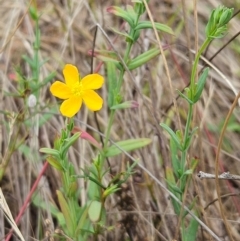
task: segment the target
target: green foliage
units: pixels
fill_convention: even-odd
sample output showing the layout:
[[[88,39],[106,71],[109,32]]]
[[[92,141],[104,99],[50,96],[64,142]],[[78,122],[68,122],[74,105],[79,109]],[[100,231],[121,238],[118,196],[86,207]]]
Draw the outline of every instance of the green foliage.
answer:
[[[138,149],[147,145],[151,143],[151,139],[143,138],[139,139],[131,139],[123,141],[117,142],[113,145],[108,148],[105,154],[107,156],[105,157],[110,157],[115,156],[121,153],[123,152],[121,151],[130,151]]]
[[[157,30],[163,32],[174,35],[174,33],[172,29],[168,26],[164,24],[158,23],[155,22],[154,25]],[[149,21],[140,21],[136,26],[134,29],[136,30],[147,29],[153,29],[152,23]]]
[[[204,88],[207,78],[209,70],[209,68],[206,68],[201,75],[198,82],[196,83],[196,87],[193,99],[193,101],[192,99],[193,103],[196,103],[200,98],[202,94],[202,92]]]
[[[175,143],[176,147],[180,150],[183,150],[182,143],[182,139],[181,141],[176,133],[174,133],[174,131],[172,129],[165,124],[164,123],[160,123],[160,126],[164,128],[168,133],[171,137],[171,138]]]
[[[117,79],[116,74],[117,70],[115,64],[111,62],[107,62],[107,76],[108,82],[107,80],[108,90],[108,105],[110,109],[116,102],[115,97],[115,95],[117,84]]]
[[[68,205],[67,201],[61,191],[57,190],[57,195],[61,211],[62,212],[65,219],[65,221],[67,228],[67,234],[72,237],[74,236],[75,226],[76,224],[74,218],[72,216],[73,213],[71,211]]]
[[[196,240],[198,228],[199,227],[199,223],[196,219],[192,218],[191,219],[190,223],[185,233],[183,234],[184,238],[185,241],[189,241]]]
[[[210,18],[205,29],[206,37],[212,39],[216,38],[220,38],[224,36],[227,30],[227,25],[228,23],[231,19],[233,12],[233,8],[230,8],[232,9],[223,6],[219,6],[219,7],[213,10],[211,14]]]
[[[65,122],[65,126],[61,131],[60,136],[55,139],[53,148],[44,148],[40,149],[49,164],[58,171],[61,185],[56,191],[59,208],[53,204],[46,204],[37,193],[32,200],[35,205],[49,211],[57,220],[60,227],[71,240],[82,241],[94,236],[95,241],[103,232],[103,228],[106,221],[106,199],[112,196],[120,190],[122,184],[126,182],[128,178],[134,174],[135,166],[139,162],[127,163],[125,169],[113,174],[111,170],[111,160],[118,155],[127,152],[138,150],[150,144],[152,140],[148,138],[140,138],[123,140],[116,142],[110,141],[112,127],[118,111],[139,107],[135,100],[124,100],[121,92],[126,71],[132,71],[146,64],[160,54],[159,48],[154,47],[136,56],[133,46],[137,44],[142,32],[146,29],[155,29],[161,34],[175,35],[173,31],[168,25],[160,23],[140,20],[146,10],[143,0],[132,0],[133,5],[127,5],[126,9],[116,6],[108,7],[108,11],[127,23],[129,30],[125,32],[112,28],[114,33],[124,38],[126,43],[126,49],[122,58],[113,51],[105,50],[99,50],[92,52],[95,57],[104,62],[107,74],[107,92],[109,120],[104,131],[104,139],[101,144],[86,132],[75,131],[75,124],[73,119],[69,119]],[[168,189],[182,202],[187,204],[189,209],[198,215],[197,204],[197,197],[185,202],[184,198],[193,173],[198,163],[197,159],[190,157],[188,151],[192,143],[193,138],[198,129],[192,126],[193,112],[193,107],[201,98],[208,76],[209,68],[205,68],[196,83],[199,60],[201,55],[213,39],[223,37],[227,31],[227,26],[233,14],[233,9],[220,6],[212,12],[205,29],[206,37],[194,60],[190,80],[190,84],[183,94],[178,90],[178,94],[188,103],[188,109],[186,125],[183,131],[174,130],[165,123],[160,124],[170,137],[170,144],[171,166],[166,168],[166,181]],[[39,55],[41,34],[39,24],[40,16],[35,8],[31,6],[28,11],[35,25],[35,39],[33,43],[33,56],[23,55],[23,59],[30,69],[31,76],[27,79],[19,68],[17,71],[18,84],[16,93],[7,93],[18,98],[23,98],[26,104],[30,93],[36,97],[36,106],[34,105],[31,114],[40,112],[38,102],[41,89],[55,77],[55,72],[50,73],[46,78],[40,80],[41,67],[45,64],[47,60],[41,61]],[[91,160],[90,164],[76,170],[69,156],[69,151],[80,138],[87,140],[95,146],[96,157]],[[199,223],[191,217],[175,199],[171,199],[173,208],[180,221],[181,233],[181,240],[186,241],[196,240]],[[22,124],[29,128],[33,126],[30,120],[25,119],[25,114],[31,106],[27,106],[23,111],[13,115],[17,127],[16,134],[11,137],[12,145],[8,150],[11,156],[19,145],[23,154],[29,156],[29,150],[24,143],[25,138],[18,142],[18,136]],[[82,178],[88,188],[87,192],[86,203],[83,204],[79,202],[80,187],[78,185],[78,178]],[[5,159],[0,166],[0,179],[2,179],[9,159]],[[53,114],[44,114],[39,122],[42,126]],[[239,127],[235,125],[230,126],[237,131]]]
[[[187,101],[189,108],[187,118],[186,126],[183,134],[179,130],[175,133],[169,126],[164,123],[159,124],[170,134],[170,146],[171,158],[173,170],[171,168],[167,168],[166,175],[168,187],[171,192],[182,201],[191,176],[198,162],[198,159],[192,159],[189,170],[186,164],[187,162],[187,152],[192,142],[192,139],[198,128],[196,127],[190,130],[193,114],[193,106],[200,100],[207,78],[209,72],[209,68],[204,69],[197,83],[195,81],[197,73],[197,68],[200,57],[203,52],[214,38],[219,38],[223,37],[227,30],[227,24],[231,19],[233,10],[222,6],[221,6],[214,10],[213,10],[206,28],[206,38],[195,57],[191,74],[190,84],[189,88],[185,88],[185,94],[178,91],[179,95],[185,100]],[[187,241],[194,240],[196,239],[199,223],[193,217],[188,225],[184,222],[188,212],[181,212],[181,206],[172,198],[172,202],[175,213],[179,216],[181,224],[181,232],[182,240]],[[189,208],[196,212],[197,208],[195,204],[196,200],[194,198]]]
[[[114,7],[110,7],[106,10],[109,12],[114,14],[115,15],[120,17],[126,21],[130,26],[131,27],[133,28],[134,27],[134,23],[135,19],[134,20],[135,14],[133,15],[127,11],[123,10],[121,7],[115,6]]]
[[[99,220],[101,216],[102,206],[101,202],[97,201],[92,201],[89,206],[88,213],[89,217],[92,222],[96,222],[99,221]]]
[[[159,48],[154,48],[152,49],[151,49],[141,54],[135,58],[131,60],[127,63],[127,65],[130,71],[131,70],[132,70],[142,66],[144,64],[148,62],[152,59],[160,54],[160,52]]]

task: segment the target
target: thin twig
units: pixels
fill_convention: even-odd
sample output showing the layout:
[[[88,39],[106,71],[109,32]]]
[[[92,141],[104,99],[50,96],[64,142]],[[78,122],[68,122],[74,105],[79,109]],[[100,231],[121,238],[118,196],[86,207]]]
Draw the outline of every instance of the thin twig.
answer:
[[[223,172],[222,174],[218,175],[218,179],[231,180],[240,180],[240,175],[229,174],[231,173],[229,172]],[[201,179],[215,179],[216,177],[216,175],[214,174],[206,173],[201,171],[196,175]]]
[[[231,231],[227,221],[226,217],[224,213],[223,205],[221,199],[220,189],[219,184],[218,174],[219,160],[220,152],[225,132],[230,118],[236,105],[237,105],[239,97],[240,97],[240,92],[239,92],[234,101],[229,111],[223,126],[221,134],[219,139],[218,146],[216,154],[215,163],[215,178],[216,188],[219,204],[220,209],[224,224],[228,234],[231,241],[233,241],[233,239]]]

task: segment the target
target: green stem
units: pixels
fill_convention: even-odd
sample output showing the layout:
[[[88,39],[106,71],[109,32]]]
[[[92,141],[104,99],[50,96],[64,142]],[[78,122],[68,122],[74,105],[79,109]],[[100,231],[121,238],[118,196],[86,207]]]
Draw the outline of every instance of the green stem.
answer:
[[[182,147],[183,145],[183,150],[181,154],[181,175],[183,175],[185,171],[186,159],[188,149],[187,144],[188,146],[188,141],[190,129],[190,127],[193,115],[193,104],[189,104],[189,110],[187,115],[187,119],[185,128],[183,142]],[[202,45],[199,50],[195,58],[191,74],[190,85],[190,99],[193,100],[195,93],[195,81],[197,73],[197,68],[199,61],[201,55],[211,41],[211,39],[207,38]],[[180,188],[183,192],[184,194],[184,190],[186,187],[186,183],[185,178],[181,179],[180,180]],[[181,220],[182,234],[182,239],[185,240],[185,231],[184,220]],[[181,199],[182,201],[182,197],[181,195]]]
[[[190,98],[191,100],[194,98],[195,90],[195,79],[197,72],[197,68],[200,57],[203,52],[211,41],[211,39],[207,38],[202,45],[199,50],[196,56],[193,66],[191,74],[190,87]],[[187,118],[184,135],[183,142],[183,147],[186,147],[188,141],[190,126],[192,118],[193,112],[193,104],[189,104],[189,109],[188,113]],[[187,148],[184,148],[184,149],[181,156],[181,168],[182,172],[184,172],[186,160]]]
[[[190,87],[191,94],[191,98],[193,98],[195,83],[195,79],[197,72],[197,68],[200,57],[203,52],[211,41],[211,39],[207,38],[202,45],[199,50],[195,58],[191,74]]]
[[[188,113],[187,118],[185,129],[183,142],[183,146],[184,148],[187,144],[187,139],[189,135],[189,131],[192,118],[193,109],[193,105],[191,104],[189,104],[189,109]],[[186,159],[187,149],[184,149],[181,156],[181,169],[183,173],[184,171],[184,170]]]

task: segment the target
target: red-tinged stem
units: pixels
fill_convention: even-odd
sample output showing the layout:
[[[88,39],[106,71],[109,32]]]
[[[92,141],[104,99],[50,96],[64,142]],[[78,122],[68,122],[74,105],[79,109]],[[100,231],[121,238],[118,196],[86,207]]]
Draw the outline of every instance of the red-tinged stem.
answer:
[[[18,224],[27,207],[29,202],[30,202],[32,196],[36,189],[41,178],[45,172],[48,166],[48,162],[45,162],[43,167],[37,178],[32,187],[23,205],[20,210],[18,215],[15,219],[15,223]],[[13,229],[11,229],[8,234],[5,240],[5,241],[9,241],[12,235],[13,231]]]

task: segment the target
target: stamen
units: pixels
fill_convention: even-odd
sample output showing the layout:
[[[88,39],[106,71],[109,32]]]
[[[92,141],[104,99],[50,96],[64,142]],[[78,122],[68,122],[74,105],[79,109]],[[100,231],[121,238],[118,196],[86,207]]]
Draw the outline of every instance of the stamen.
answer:
[[[78,96],[78,97],[83,95],[83,91],[82,84],[81,82],[77,83],[75,85],[72,89],[72,91],[73,95]]]

